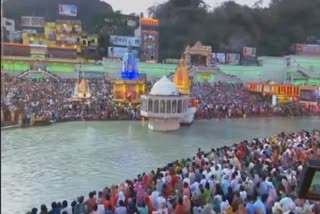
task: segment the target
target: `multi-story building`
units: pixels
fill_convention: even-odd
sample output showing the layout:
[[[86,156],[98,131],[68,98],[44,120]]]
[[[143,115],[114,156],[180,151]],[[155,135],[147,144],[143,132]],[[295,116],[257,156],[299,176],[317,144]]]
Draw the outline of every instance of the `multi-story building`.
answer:
[[[159,58],[159,52],[158,54],[159,46],[159,21],[158,19],[148,18],[143,18],[143,16],[140,20],[140,30],[141,46],[141,53],[140,57],[141,61],[150,61],[157,62]]]
[[[27,45],[31,44],[42,45],[47,45],[48,49],[52,49],[52,54],[48,54],[53,56],[62,55],[63,49],[68,50],[76,50],[76,54],[77,53],[91,59],[97,58],[98,52],[97,53],[98,43],[98,35],[93,34],[91,35],[85,35],[82,30],[81,22],[77,20],[58,20],[55,22],[45,22],[43,33],[25,32],[23,33],[22,38],[23,44]],[[69,57],[74,58],[73,54]]]
[[[81,53],[81,50],[80,39],[82,35],[82,29],[81,22],[77,20],[57,20],[56,23],[55,30],[56,31],[51,34],[52,36],[55,32],[56,38],[56,46],[63,47],[71,47],[76,48],[78,53]]]

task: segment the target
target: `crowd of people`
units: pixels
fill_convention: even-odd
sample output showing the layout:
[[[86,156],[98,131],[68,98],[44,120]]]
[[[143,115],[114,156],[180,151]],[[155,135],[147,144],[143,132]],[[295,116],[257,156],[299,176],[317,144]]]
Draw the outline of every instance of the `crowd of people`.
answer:
[[[16,111],[23,116],[23,123],[28,125],[32,116],[44,116],[55,121],[68,121],[84,119],[87,120],[134,120],[140,118],[139,106],[130,105],[126,106],[113,102],[112,82],[105,80],[89,80],[89,85],[92,96],[90,103],[69,101],[75,90],[76,79],[57,81],[49,78],[37,80],[26,77],[22,79],[6,76],[5,85],[6,96],[1,99],[1,107],[4,112],[12,110]],[[202,119],[251,116],[304,115],[319,113],[320,107],[307,108],[299,104],[298,102],[285,105],[280,105],[272,106],[270,100],[260,95],[254,95],[247,90],[244,85],[240,84],[216,83],[212,84],[206,83],[194,83],[192,87],[192,97],[196,98],[199,102],[198,108],[195,118]],[[153,85],[148,83],[148,90]]]
[[[13,110],[17,111],[23,115],[24,124],[30,122],[30,118],[34,115],[38,117],[44,116],[56,121],[68,121],[84,119],[87,120],[130,120],[139,118],[139,114],[138,107],[134,106],[126,106],[117,104],[112,101],[112,85],[110,81],[102,80],[92,80],[88,81],[92,96],[89,102],[76,102],[71,100],[72,97],[75,91],[76,79],[58,81],[51,79],[43,79],[37,80],[28,78],[20,79],[7,77],[5,82],[6,92],[6,97],[1,100],[1,108],[4,110]]]
[[[248,117],[252,116],[256,117],[261,116],[293,116],[310,115],[319,113],[320,106],[307,107],[296,102],[285,104],[272,105],[271,98],[262,96],[259,94],[254,94],[247,90],[243,84],[230,84],[221,82],[214,84],[205,83],[199,84],[194,84],[192,88],[192,93],[195,98],[197,98],[200,102],[199,108],[196,115],[196,118],[208,119],[213,118],[222,118],[226,117],[230,118],[247,116]]]
[[[69,204],[66,200],[61,202],[52,202],[51,208],[47,208],[45,204],[41,206],[40,213],[35,207],[30,214],[135,214],[232,214],[316,214],[320,213],[320,202],[305,200],[298,197],[297,187],[301,182],[301,175],[308,159],[320,159],[320,129],[309,132],[304,130],[296,133],[281,133],[273,137],[262,139],[245,140],[229,147],[213,148],[210,152],[206,153],[200,149],[193,158],[173,162],[164,167],[148,173],[139,174],[136,179],[126,180],[123,184],[106,187],[97,193],[93,191],[89,193],[87,198],[82,196]],[[319,187],[317,183],[313,188],[319,192]]]

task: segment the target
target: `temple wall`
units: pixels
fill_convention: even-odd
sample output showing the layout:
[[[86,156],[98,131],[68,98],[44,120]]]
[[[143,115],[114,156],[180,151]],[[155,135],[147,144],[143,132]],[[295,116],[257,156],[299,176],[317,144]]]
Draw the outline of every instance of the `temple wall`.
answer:
[[[156,131],[171,131],[178,130],[180,127],[180,119],[176,118],[161,119],[157,118],[149,118],[148,123],[149,129]]]

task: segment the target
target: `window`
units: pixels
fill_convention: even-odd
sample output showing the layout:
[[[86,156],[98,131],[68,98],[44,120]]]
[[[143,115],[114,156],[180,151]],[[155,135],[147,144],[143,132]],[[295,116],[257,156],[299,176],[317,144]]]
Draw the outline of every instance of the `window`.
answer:
[[[162,100],[160,102],[160,113],[165,113],[165,102],[166,101]]]
[[[154,113],[159,113],[159,100],[155,100],[154,103]]]
[[[148,101],[148,112],[153,112],[153,101],[154,100],[150,99]]]
[[[178,113],[182,113],[182,102],[180,99],[178,102]]]
[[[166,103],[167,105],[166,106],[167,110],[166,113],[171,113],[171,100],[167,100]]]

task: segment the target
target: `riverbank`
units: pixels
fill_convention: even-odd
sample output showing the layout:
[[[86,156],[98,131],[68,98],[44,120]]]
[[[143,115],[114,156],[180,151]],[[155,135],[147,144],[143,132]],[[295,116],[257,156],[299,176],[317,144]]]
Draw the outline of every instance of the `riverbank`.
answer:
[[[185,159],[182,161],[174,161],[164,167],[161,167],[154,171],[154,177],[153,181],[157,182],[159,178],[161,171],[167,171],[171,172],[174,168],[175,173],[179,176],[183,176],[179,170],[183,169],[186,165],[190,166],[194,164],[196,165],[204,161],[204,168],[207,162],[211,163],[212,157],[209,155],[213,153],[211,152],[205,154],[201,151],[203,153],[203,157],[200,158],[200,160],[195,159],[192,161],[193,158]],[[257,146],[265,149],[272,148],[272,153],[276,152],[281,145],[277,142],[281,142],[284,139],[288,140],[289,138],[293,143],[297,138],[298,140],[297,136],[304,136],[304,135],[308,136],[310,133],[308,134],[304,132],[296,132],[296,134],[279,134],[275,141],[271,141],[272,137],[267,138],[266,141],[262,140],[255,139]],[[237,146],[230,146],[228,147],[223,147],[219,149],[215,148],[215,151],[219,151],[213,159],[214,160],[221,162],[222,166],[225,164],[223,157],[228,154],[230,161],[233,157],[233,155],[227,151],[231,151],[235,149],[237,152]],[[243,172],[246,172],[245,167],[246,169],[246,161],[253,160],[251,156],[258,155],[254,152],[255,150],[255,144],[252,144],[250,139],[249,141],[243,141],[237,145],[243,145],[251,151],[247,153],[243,159],[245,162],[240,166],[243,167]],[[301,147],[296,145],[292,147],[292,145],[289,141],[281,146],[286,146],[283,148],[283,152],[280,153],[279,160],[282,161],[285,156],[287,147],[292,153],[296,152],[296,148],[299,149]],[[132,179],[128,184],[128,181],[126,185],[130,186],[130,183],[139,184],[139,181],[143,183],[143,172],[140,179]],[[305,147],[304,151],[308,150],[309,146],[316,145],[318,144],[311,143],[305,142]],[[300,159],[298,158],[293,160],[292,165],[288,165],[294,170],[298,170],[293,166],[296,166],[294,162]],[[107,188],[111,191],[112,189],[115,190],[117,189],[115,186]],[[318,133],[317,135],[311,133],[311,138],[316,136],[319,137]],[[128,187],[124,187],[124,193],[128,191]],[[128,200],[126,200],[126,206],[130,206]],[[258,162],[253,162],[259,167],[260,166]],[[220,194],[213,193],[213,197],[214,197]],[[152,173],[146,173],[147,176],[151,176]],[[96,198],[99,202],[100,199],[97,194]],[[121,184],[119,187],[118,185],[118,191],[120,191]],[[117,201],[115,195],[113,195],[115,201]],[[291,190],[287,190],[289,195]],[[149,193],[145,196],[150,196]],[[169,194],[174,197],[174,194]],[[127,197],[131,198],[127,194],[126,198]],[[305,126],[309,128],[311,126]],[[256,137],[259,137],[258,133]],[[119,168],[122,165],[118,165]],[[180,191],[181,189],[177,187]],[[204,207],[206,205],[201,205]],[[265,167],[261,167],[261,169]],[[171,175],[174,176],[174,174]],[[125,178],[122,179],[125,180]],[[108,192],[108,190],[105,191]],[[183,177],[182,178],[184,181]],[[151,185],[153,184],[148,184]]]
[[[211,117],[206,118],[202,117],[195,117],[195,120],[205,120],[218,119],[220,120],[227,119],[256,118],[271,118],[292,117],[311,117],[320,116],[320,112],[318,113],[312,113],[295,115],[277,114],[273,113],[255,114],[245,114],[241,116],[234,116],[228,117],[227,115],[223,116]],[[107,122],[116,121],[148,121],[148,118],[142,118],[129,120],[127,119],[109,119],[105,120],[101,119],[83,119],[79,118],[79,119],[64,120],[60,120],[53,122],[49,122],[45,123],[42,125],[33,125],[35,126],[23,124],[25,125],[14,125],[10,124],[5,126],[1,126],[1,130],[9,129],[24,128],[42,126],[47,126],[56,123],[61,123],[79,121],[89,121],[87,122],[94,121],[103,121]]]

